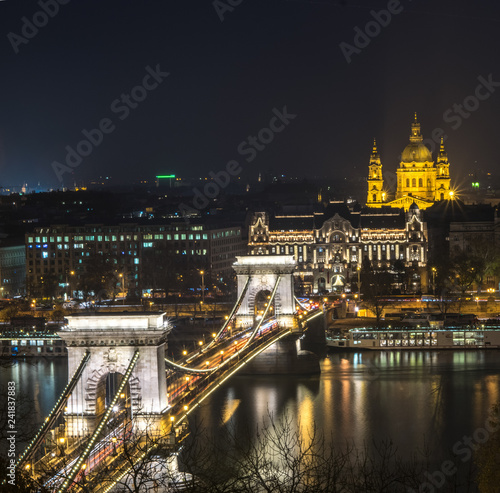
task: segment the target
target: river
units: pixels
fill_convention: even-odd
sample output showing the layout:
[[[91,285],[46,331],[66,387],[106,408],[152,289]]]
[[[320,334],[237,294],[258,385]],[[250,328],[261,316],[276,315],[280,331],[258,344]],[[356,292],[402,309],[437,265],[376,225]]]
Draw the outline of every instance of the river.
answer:
[[[376,441],[392,439],[403,455],[426,444],[431,451],[433,463],[441,461],[455,444],[485,424],[492,405],[500,400],[500,350],[440,351],[409,351],[339,352],[330,353],[321,362],[322,370],[321,375],[303,377],[299,376],[234,376],[209,397],[195,412],[191,419],[216,434],[224,426],[236,436],[263,424],[272,415],[276,420],[287,416],[298,430],[299,422],[306,431],[315,424],[335,445],[341,448],[350,443],[359,447]],[[39,421],[49,412],[67,382],[67,364],[65,359],[20,361],[13,366],[0,369],[1,383],[16,382],[17,392],[28,395],[34,418]]]

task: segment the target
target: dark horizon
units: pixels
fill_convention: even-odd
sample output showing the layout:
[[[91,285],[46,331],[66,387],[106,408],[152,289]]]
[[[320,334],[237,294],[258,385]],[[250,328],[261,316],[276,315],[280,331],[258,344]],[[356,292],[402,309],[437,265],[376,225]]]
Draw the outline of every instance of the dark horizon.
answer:
[[[493,63],[500,44],[500,6],[488,0],[472,7],[470,2],[391,1],[371,2],[286,0],[245,2],[218,13],[212,1],[167,4],[158,0],[140,4],[129,2],[42,2],[1,2],[3,41],[0,48],[4,62],[0,140],[0,186],[42,183],[43,187],[58,188],[107,174],[124,183],[170,173],[182,176],[206,176],[224,169],[229,161],[238,160],[242,177],[255,179],[259,172],[299,176],[324,176],[333,179],[366,175],[373,141],[376,137],[385,171],[395,172],[399,156],[406,145],[415,111],[427,141],[444,130],[453,183],[457,183],[475,168],[495,173],[498,166],[494,129],[500,103],[496,90],[500,76]],[[75,149],[84,138],[95,139],[91,149],[80,147],[88,156],[73,161],[73,173],[61,168],[61,182],[53,168],[54,161],[66,165],[67,145]],[[250,153],[251,138],[270,125],[277,112],[292,115],[279,131],[262,135],[270,142]],[[43,17],[42,3],[54,15]],[[43,27],[34,27],[28,25],[35,20]],[[359,32],[368,31],[373,38]]]

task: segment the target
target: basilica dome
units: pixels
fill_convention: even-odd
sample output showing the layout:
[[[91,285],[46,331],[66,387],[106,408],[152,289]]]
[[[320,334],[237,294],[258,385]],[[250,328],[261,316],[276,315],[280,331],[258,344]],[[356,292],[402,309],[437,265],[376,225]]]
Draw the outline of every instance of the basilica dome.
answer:
[[[432,155],[429,149],[421,142],[410,142],[403,151],[401,158],[402,162],[417,162],[421,163],[426,162],[432,162]]]

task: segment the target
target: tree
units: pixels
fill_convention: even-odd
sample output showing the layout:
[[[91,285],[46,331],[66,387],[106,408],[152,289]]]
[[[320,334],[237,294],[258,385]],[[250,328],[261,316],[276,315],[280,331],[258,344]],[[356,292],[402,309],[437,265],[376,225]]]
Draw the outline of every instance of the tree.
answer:
[[[486,276],[494,277],[500,275],[500,253],[499,246],[494,243],[494,241],[484,241],[484,239],[480,237],[476,237],[469,240],[467,253],[471,256],[475,265],[476,273],[477,290],[479,294],[483,287],[484,281]]]
[[[9,321],[12,319],[11,318],[15,317],[19,314],[20,310],[18,305],[10,305],[0,311],[0,319],[3,321]]]
[[[52,273],[47,273],[41,278],[41,282],[39,294],[43,298],[53,299],[59,295],[60,291],[59,281],[56,275]]]
[[[151,289],[154,291],[164,291],[166,297],[170,292],[179,290],[179,271],[182,264],[176,261],[172,250],[164,244],[153,249],[143,250],[141,269],[141,284],[143,289]]]
[[[387,297],[390,293],[393,278],[385,266],[375,270],[369,260],[366,257],[363,261],[360,275],[361,283],[361,289],[363,305],[375,314],[377,327],[381,326],[381,320],[384,309],[389,303]]]
[[[392,493],[423,491],[422,485],[428,482],[430,467],[428,450],[415,451],[403,459],[397,448],[390,439],[366,445],[361,448],[348,444],[341,449],[335,447],[333,437],[328,438],[311,422],[296,423],[291,417],[277,419],[268,414],[265,424],[257,429],[238,430],[238,437],[227,427],[218,428],[216,433],[209,435],[202,423],[195,422],[191,428],[191,435],[186,439],[187,426],[181,425],[172,434],[161,433],[153,422],[148,422],[126,439],[108,443],[109,453],[105,454],[99,451],[100,460],[96,469],[79,473],[77,482],[70,490],[79,493],[91,493],[97,483],[101,491],[111,488],[115,493],[147,493],[152,492],[189,493]],[[448,477],[439,492],[474,491],[475,479],[468,468],[465,472],[463,463],[456,456],[452,461],[460,472]],[[484,472],[479,478],[492,485],[493,489],[482,489],[481,493],[492,493],[498,484],[497,455],[490,457],[491,449],[484,448],[484,456],[477,459]],[[60,472],[62,481],[68,476],[65,467],[71,463],[71,458],[63,455],[55,470],[47,469],[45,478],[39,478],[40,483]],[[7,491],[37,492],[37,485],[32,483],[24,489]]]
[[[50,318],[52,321],[59,322],[63,321],[66,314],[66,312],[61,306],[57,306],[50,314]]]
[[[459,292],[463,297],[467,291],[471,289],[478,278],[479,273],[484,269],[484,264],[481,259],[471,254],[464,252],[460,252],[452,256],[450,269],[449,280],[450,286]]]
[[[93,295],[99,301],[106,295],[115,298],[121,286],[121,282],[115,261],[114,255],[107,255],[93,254],[85,259],[85,261],[79,266],[78,273],[78,282],[77,289],[83,293],[84,301]],[[122,269],[122,274],[126,275],[125,269]]]

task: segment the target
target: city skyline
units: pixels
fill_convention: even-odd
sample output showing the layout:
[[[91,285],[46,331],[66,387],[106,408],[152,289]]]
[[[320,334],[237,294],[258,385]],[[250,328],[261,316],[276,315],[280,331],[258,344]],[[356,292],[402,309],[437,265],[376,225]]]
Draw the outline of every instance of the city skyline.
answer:
[[[0,124],[0,186],[42,183],[41,187],[60,188],[101,175],[112,175],[125,183],[165,173],[187,176],[205,176],[225,169],[228,162],[237,160],[244,178],[261,172],[301,176],[349,177],[365,176],[374,137],[386,168],[395,170],[408,135],[408,126],[417,111],[425,142],[436,156],[441,134],[445,136],[446,148],[456,176],[466,176],[472,166],[492,171],[497,166],[495,142],[491,137],[500,103],[496,90],[500,80],[492,61],[500,40],[495,28],[500,20],[499,7],[489,1],[472,9],[467,2],[444,2],[437,6],[429,1],[349,2],[280,1],[271,4],[263,2],[191,2],[187,5],[150,2],[145,5],[88,2],[81,4],[51,0],[19,4],[1,3],[4,40],[0,47],[4,62],[2,112]]]

